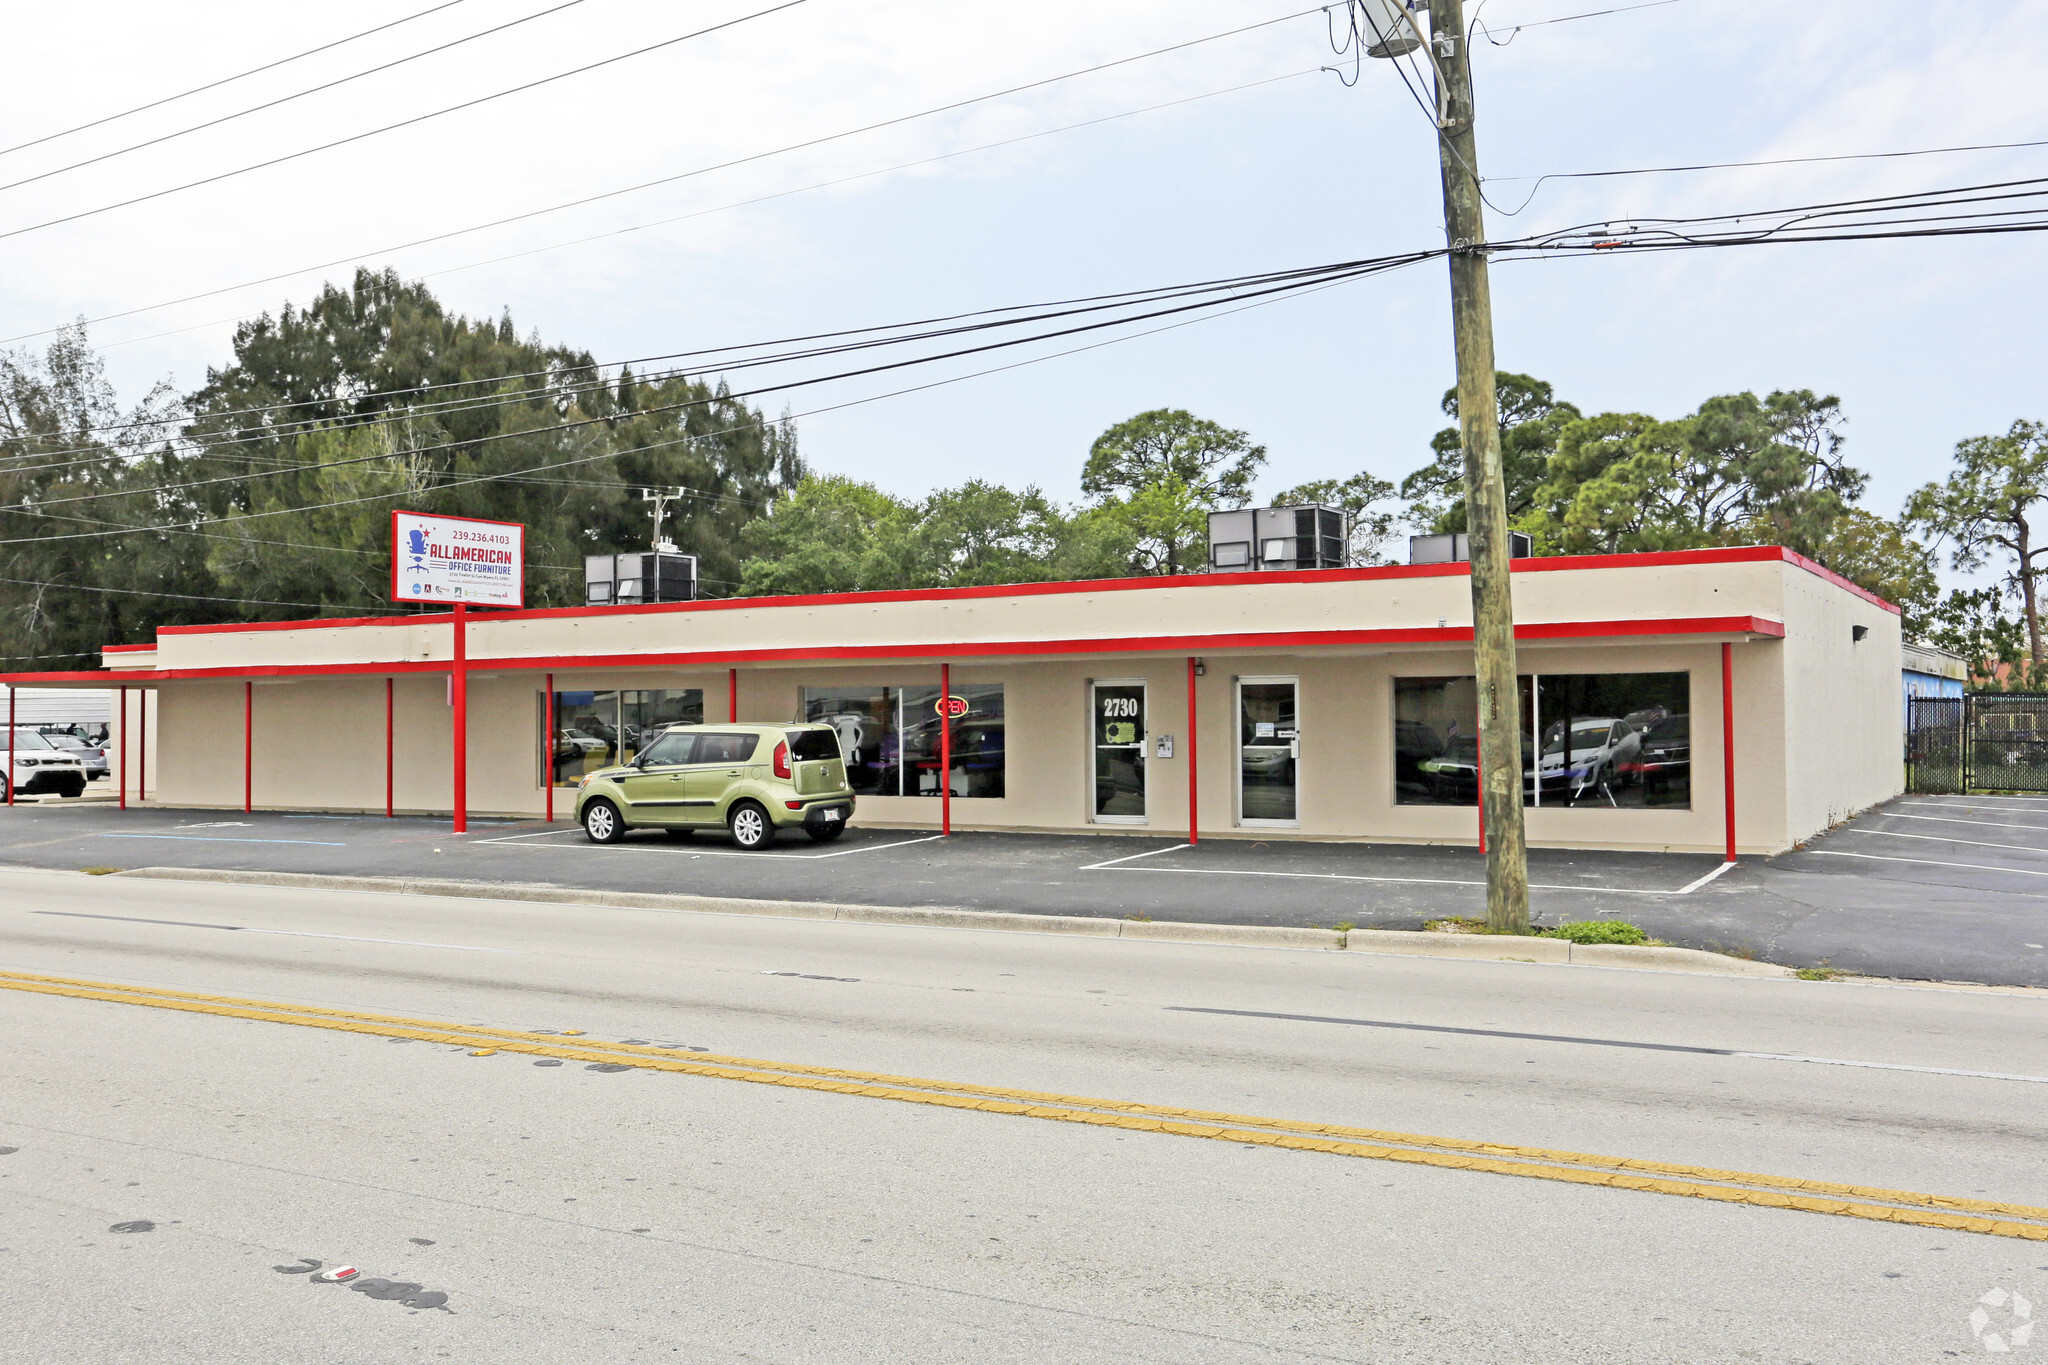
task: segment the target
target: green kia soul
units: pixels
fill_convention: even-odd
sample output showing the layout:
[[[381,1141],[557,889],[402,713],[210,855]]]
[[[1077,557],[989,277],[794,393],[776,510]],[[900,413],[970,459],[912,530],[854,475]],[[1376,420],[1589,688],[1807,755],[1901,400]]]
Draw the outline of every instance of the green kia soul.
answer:
[[[816,841],[830,841],[844,832],[856,803],[848,781],[836,731],[829,725],[678,725],[662,731],[630,764],[593,771],[579,782],[576,816],[593,843],[614,843],[633,827],[657,827],[679,835],[723,825],[742,850],[764,849],[782,829],[800,826]]]

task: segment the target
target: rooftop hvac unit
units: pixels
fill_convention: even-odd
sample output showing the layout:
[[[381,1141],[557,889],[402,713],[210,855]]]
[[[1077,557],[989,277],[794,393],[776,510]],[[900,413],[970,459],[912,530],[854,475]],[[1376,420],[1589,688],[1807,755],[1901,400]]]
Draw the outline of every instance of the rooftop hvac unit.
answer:
[[[698,597],[698,561],[695,555],[660,552],[637,552],[624,554],[586,556],[586,605],[620,605],[691,601]]]
[[[1316,505],[1211,512],[1208,517],[1210,568],[1220,571],[1343,568],[1346,557],[1345,513],[1337,509]]]
[[[1470,561],[1469,535],[1463,533],[1419,536],[1410,537],[1410,564],[1415,565]],[[1532,557],[1533,543],[1528,533],[1510,532],[1510,557],[1518,559]]]

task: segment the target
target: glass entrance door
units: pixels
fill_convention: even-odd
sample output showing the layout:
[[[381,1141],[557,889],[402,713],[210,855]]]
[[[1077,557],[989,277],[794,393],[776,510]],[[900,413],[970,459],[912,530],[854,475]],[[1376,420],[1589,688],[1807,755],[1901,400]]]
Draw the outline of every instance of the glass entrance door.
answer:
[[[1146,685],[1142,682],[1097,681],[1091,685],[1092,802],[1093,818],[1098,823],[1146,824],[1147,810],[1144,748],[1146,740]]]
[[[1293,826],[1298,824],[1297,773],[1300,745],[1297,717],[1297,680],[1293,678],[1241,678],[1238,683],[1238,708],[1240,721],[1239,806],[1240,823],[1247,826]]]

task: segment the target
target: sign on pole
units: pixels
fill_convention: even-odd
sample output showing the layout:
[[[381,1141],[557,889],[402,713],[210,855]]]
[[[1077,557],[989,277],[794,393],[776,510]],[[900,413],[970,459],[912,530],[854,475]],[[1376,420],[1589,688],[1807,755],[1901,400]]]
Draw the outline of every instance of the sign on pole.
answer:
[[[522,524],[393,511],[391,598],[403,602],[518,608],[523,606],[523,568],[524,528]]]

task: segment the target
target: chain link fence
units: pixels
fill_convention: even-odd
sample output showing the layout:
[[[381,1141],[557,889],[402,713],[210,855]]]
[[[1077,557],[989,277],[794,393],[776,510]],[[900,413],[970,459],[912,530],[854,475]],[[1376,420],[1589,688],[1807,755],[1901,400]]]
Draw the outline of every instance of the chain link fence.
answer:
[[[1917,698],[1909,701],[1907,720],[1907,773],[1909,789],[1924,793],[1959,794],[1974,792],[2048,792],[2048,694],[1985,693],[1956,698]]]

